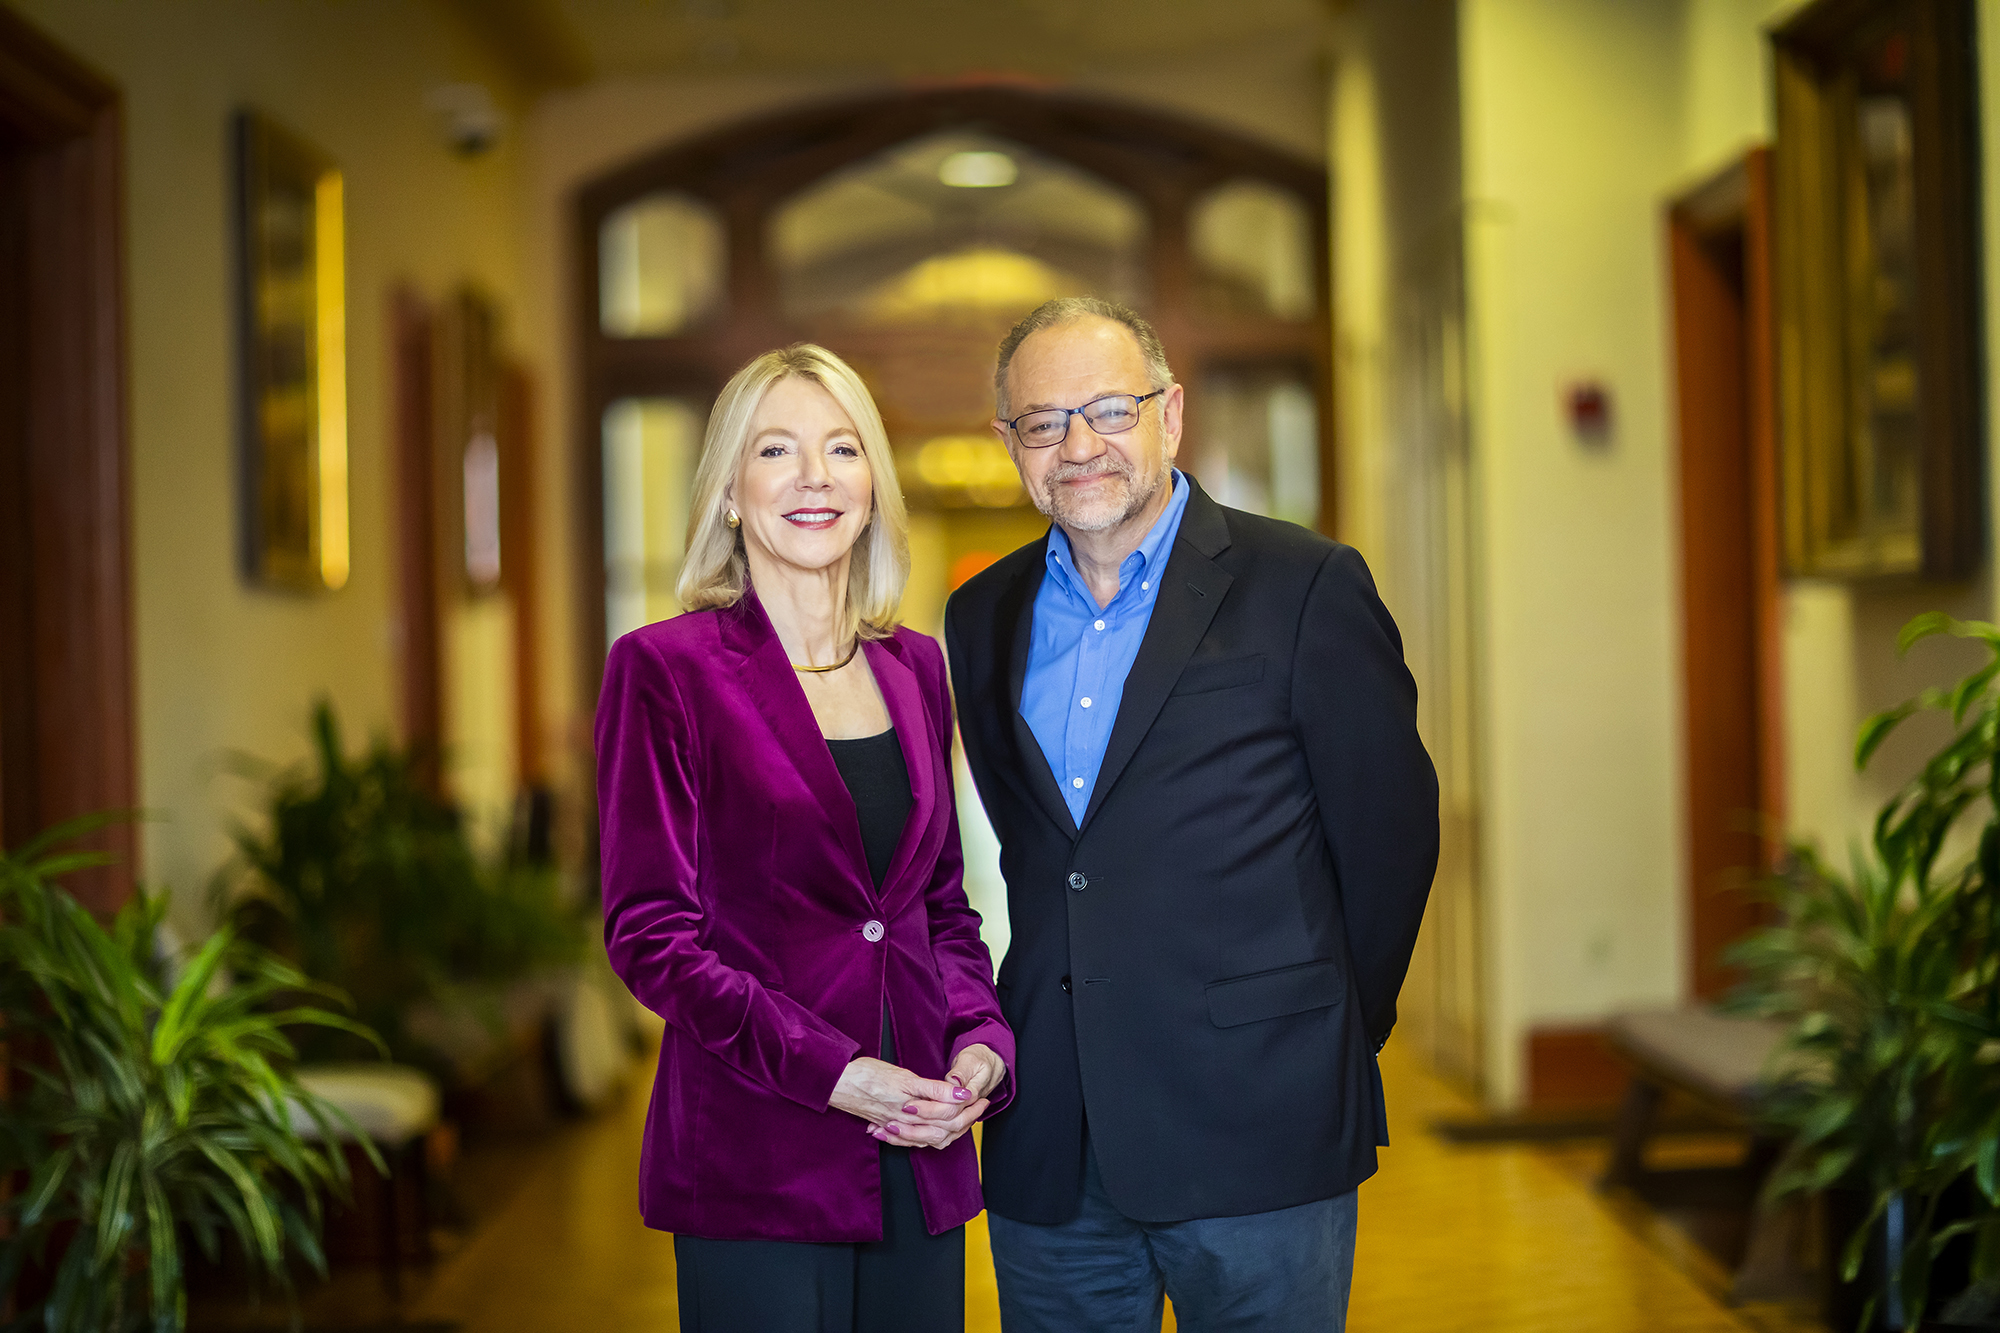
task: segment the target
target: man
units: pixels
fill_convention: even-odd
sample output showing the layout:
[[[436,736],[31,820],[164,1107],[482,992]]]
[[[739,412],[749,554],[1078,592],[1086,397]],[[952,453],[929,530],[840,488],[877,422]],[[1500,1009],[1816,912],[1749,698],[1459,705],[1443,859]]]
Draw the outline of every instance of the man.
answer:
[[[1152,328],[1129,310],[1094,299],[1062,299],[1037,308],[999,346],[994,423],[1051,532],[972,578],[950,601],[945,623],[964,746],[1000,846],[1013,934],[998,989],[1018,1042],[1018,1101],[984,1129],[985,1191],[1007,1333],[1158,1329],[1163,1291],[1187,1330],[1328,1331],[1344,1324],[1359,1186],[1386,1140],[1376,1053],[1388,1035],[1437,859],[1437,780],[1415,729],[1415,692],[1394,627],[1358,554],[1304,529],[1220,506],[1172,465],[1182,437],[1183,399]]]

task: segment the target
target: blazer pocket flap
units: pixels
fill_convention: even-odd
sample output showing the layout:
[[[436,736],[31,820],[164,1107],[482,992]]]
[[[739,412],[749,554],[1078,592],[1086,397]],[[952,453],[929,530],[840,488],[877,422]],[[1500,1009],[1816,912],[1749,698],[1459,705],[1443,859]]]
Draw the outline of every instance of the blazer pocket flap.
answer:
[[[1344,1000],[1344,975],[1338,961],[1323,960],[1211,983],[1205,988],[1212,1024],[1222,1029],[1332,1006]]]
[[[1262,654],[1244,657],[1189,665],[1180,675],[1171,693],[1179,695],[1216,691],[1256,683],[1263,678],[1265,661]]]

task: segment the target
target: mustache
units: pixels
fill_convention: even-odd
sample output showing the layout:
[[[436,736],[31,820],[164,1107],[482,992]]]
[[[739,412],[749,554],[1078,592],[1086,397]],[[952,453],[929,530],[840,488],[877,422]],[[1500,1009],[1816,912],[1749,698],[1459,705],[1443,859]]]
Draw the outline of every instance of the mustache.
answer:
[[[1060,463],[1045,474],[1044,485],[1053,485],[1077,479],[1106,475],[1119,475],[1130,481],[1136,476],[1136,470],[1134,466],[1122,459],[1108,453],[1088,463]]]

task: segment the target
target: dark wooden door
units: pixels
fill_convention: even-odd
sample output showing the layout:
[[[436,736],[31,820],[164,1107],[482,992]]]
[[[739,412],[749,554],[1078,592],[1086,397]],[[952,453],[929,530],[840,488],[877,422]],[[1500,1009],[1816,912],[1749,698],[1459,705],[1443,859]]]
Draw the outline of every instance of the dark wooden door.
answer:
[[[1763,149],[1677,202],[1668,214],[1677,386],[1685,711],[1687,906],[1690,925],[1690,993],[1703,1000],[1719,995],[1732,981],[1721,952],[1760,920],[1760,906],[1749,890],[1780,842],[1784,803],[1780,684],[1775,404],[1771,314],[1769,156]]]
[[[117,91],[6,9],[0,9],[0,842],[13,847],[53,824],[92,811],[128,809],[136,804],[123,329],[120,108]],[[130,824],[105,831],[98,843],[121,856],[118,864],[76,876],[71,885],[96,911],[109,912],[129,894],[137,833]]]

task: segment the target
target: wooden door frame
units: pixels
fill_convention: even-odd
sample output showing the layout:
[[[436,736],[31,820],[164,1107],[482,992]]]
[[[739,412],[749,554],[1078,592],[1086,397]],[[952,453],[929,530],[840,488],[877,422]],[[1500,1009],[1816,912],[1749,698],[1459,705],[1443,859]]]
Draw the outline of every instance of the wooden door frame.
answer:
[[[395,618],[398,653],[398,702],[403,741],[415,758],[420,783],[434,794],[443,792],[441,767],[444,721],[435,475],[434,310],[412,287],[403,283],[391,292],[388,314],[392,366],[394,514],[397,553]]]
[[[1684,713],[1687,983],[1692,999],[1716,999],[1734,980],[1719,958],[1722,948],[1764,919],[1744,877],[1772,868],[1782,848],[1785,801],[1782,700],[1781,547],[1772,238],[1772,178],[1770,150],[1759,148],[1722,173],[1674,200],[1667,217],[1676,355]],[[1703,326],[1703,301],[1712,299],[1716,246],[1741,250],[1739,342],[1733,367],[1715,363],[1722,331]],[[1721,409],[1736,416],[1734,438],[1717,438],[1714,396],[1738,391],[1742,399]],[[1719,521],[1740,528],[1720,541],[1696,539]],[[1717,385],[1716,375],[1741,376],[1734,387]]]
[[[18,216],[14,260],[26,275],[9,296],[13,309],[0,315],[27,335],[0,369],[0,400],[19,404],[11,420],[0,424],[0,571],[0,652],[0,840],[11,846],[56,822],[98,810],[130,810],[137,802],[125,329],[122,100],[118,89],[5,7],[0,7],[0,153],[8,154]],[[119,857],[116,864],[73,876],[70,885],[93,910],[108,914],[132,892],[138,837],[128,823],[103,831],[96,842]]]

